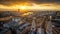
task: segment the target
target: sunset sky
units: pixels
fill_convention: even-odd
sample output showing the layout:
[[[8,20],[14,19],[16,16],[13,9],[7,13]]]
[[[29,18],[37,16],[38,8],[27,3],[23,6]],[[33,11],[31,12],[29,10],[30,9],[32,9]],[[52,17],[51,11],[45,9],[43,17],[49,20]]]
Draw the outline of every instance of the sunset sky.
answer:
[[[23,7],[21,6],[25,6],[22,8],[31,9],[35,9],[39,10],[43,9],[47,10],[45,9],[50,10],[48,9],[52,10],[50,9],[55,10],[53,9],[58,10],[60,10],[60,0],[0,0],[0,10],[6,10],[19,9]]]

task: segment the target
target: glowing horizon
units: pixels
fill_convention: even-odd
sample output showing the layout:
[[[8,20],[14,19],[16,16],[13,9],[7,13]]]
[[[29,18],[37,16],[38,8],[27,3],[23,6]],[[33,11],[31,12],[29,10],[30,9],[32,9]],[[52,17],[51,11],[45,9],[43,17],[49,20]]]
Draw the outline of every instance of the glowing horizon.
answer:
[[[27,4],[23,5],[18,5],[8,6],[0,5],[0,9],[16,9],[27,10],[60,10],[60,5],[48,4],[38,4],[32,3],[32,5],[31,3],[29,7],[28,4],[26,5]]]

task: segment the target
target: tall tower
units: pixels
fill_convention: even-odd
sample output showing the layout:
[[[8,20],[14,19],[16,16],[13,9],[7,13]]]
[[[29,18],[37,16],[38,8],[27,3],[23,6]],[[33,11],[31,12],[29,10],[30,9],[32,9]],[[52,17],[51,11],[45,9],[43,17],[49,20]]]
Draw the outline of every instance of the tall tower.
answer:
[[[20,12],[20,9],[18,9],[18,12]]]
[[[22,13],[21,9],[18,9],[18,13],[22,14]]]

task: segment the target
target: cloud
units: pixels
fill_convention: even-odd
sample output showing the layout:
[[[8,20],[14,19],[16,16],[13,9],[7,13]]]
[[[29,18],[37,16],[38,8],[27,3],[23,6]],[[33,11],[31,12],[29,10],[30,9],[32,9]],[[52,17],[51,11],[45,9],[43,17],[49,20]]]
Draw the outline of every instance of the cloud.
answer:
[[[0,0],[0,4],[4,5],[8,5],[9,7],[9,5],[18,4],[22,2],[30,2],[28,1],[33,2],[34,2],[38,4],[43,3],[51,3],[60,5],[60,0]]]

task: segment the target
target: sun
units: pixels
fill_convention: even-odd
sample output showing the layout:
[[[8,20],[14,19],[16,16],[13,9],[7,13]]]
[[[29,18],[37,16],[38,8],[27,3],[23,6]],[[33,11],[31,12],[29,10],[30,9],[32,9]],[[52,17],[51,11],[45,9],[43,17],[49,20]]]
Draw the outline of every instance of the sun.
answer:
[[[20,6],[21,11],[22,10],[25,10],[27,8],[24,6]]]

